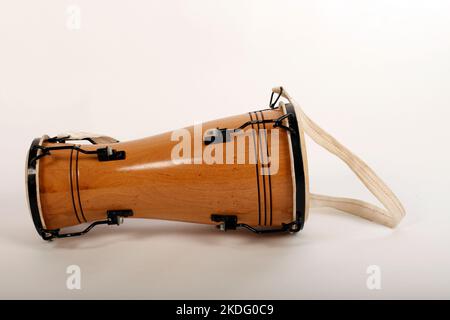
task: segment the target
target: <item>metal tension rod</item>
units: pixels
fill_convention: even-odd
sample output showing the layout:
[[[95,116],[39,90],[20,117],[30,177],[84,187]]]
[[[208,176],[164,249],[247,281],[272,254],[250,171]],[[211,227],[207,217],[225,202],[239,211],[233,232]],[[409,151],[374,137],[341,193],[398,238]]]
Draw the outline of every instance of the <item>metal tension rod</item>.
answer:
[[[64,238],[80,236],[85,234],[92,230],[95,226],[104,224],[109,225],[121,225],[123,222],[125,217],[129,217],[133,215],[133,210],[107,210],[107,220],[96,221],[92,223],[85,229],[79,232],[65,233],[60,233],[60,229],[49,230],[47,229],[42,229],[41,231],[44,235],[44,240],[51,240],[55,238]]]
[[[118,151],[109,146],[101,148],[94,150],[85,150],[76,145],[55,146],[47,147],[38,145],[33,148],[42,150],[42,153],[35,156],[31,161],[31,163],[36,161],[45,156],[52,155],[50,151],[69,150],[75,150],[80,152],[84,154],[96,154],[99,161],[103,161],[124,160],[126,157],[126,151]]]
[[[301,231],[299,225],[297,221],[294,221],[287,224],[283,223],[280,228],[273,228],[261,229],[255,228],[247,224],[238,223],[238,219],[236,215],[227,215],[211,214],[211,220],[215,222],[220,222],[216,227],[222,231],[235,230],[238,228],[244,228],[255,233],[260,234],[274,233],[287,232],[295,233]]]
[[[273,128],[281,128],[286,130],[290,132],[291,134],[296,135],[298,134],[292,127],[286,126],[282,123],[283,120],[291,118],[293,116],[292,113],[287,113],[276,119],[252,120],[246,122],[239,127],[234,129],[220,128],[211,130],[216,132],[211,135],[204,140],[204,144],[207,145],[214,143],[218,143],[227,142],[231,140],[231,133],[239,132],[245,128],[254,124],[258,124],[273,123]],[[223,138],[221,140],[216,139],[217,135],[218,136]]]

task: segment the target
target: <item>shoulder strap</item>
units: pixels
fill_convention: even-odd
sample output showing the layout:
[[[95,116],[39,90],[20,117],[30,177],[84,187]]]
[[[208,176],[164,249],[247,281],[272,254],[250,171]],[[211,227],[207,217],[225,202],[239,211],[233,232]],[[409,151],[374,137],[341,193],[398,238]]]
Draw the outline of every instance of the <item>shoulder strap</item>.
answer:
[[[385,208],[380,208],[372,204],[356,199],[336,197],[314,194],[309,194],[311,207],[331,207],[372,221],[393,228],[399,223],[405,214],[404,208],[396,196],[368,165],[321,128],[304,113],[297,102],[281,87],[273,88],[273,92],[281,94],[284,97],[295,107],[300,128],[319,145],[338,157],[345,162],[367,188],[382,204]]]

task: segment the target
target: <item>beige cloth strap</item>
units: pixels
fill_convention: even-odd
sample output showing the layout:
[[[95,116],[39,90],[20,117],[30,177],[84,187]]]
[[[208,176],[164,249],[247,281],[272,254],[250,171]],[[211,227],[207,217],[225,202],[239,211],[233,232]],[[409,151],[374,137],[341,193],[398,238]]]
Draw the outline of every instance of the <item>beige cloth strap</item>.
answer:
[[[311,207],[331,207],[372,221],[393,228],[399,223],[405,214],[405,210],[396,196],[368,165],[311,120],[302,110],[297,102],[281,87],[273,88],[273,92],[280,93],[295,107],[300,129],[307,133],[315,142],[344,161],[373,195],[383,204],[384,208],[380,208],[367,202],[355,199],[325,196],[326,195],[309,194]]]

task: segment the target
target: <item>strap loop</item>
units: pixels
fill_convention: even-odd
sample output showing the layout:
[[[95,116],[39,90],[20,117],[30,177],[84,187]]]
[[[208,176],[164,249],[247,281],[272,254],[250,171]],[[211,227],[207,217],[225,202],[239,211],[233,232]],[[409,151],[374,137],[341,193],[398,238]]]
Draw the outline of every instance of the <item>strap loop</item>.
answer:
[[[297,102],[281,87],[277,87],[272,90],[272,94],[277,93],[281,96],[285,97],[290,103],[294,105],[301,130],[303,130],[319,145],[338,157],[347,164],[371,193],[383,204],[384,208],[380,208],[367,202],[355,199],[325,196],[326,195],[309,194],[311,205],[313,207],[329,207],[355,215],[392,228],[398,225],[405,214],[405,210],[399,200],[390,189],[376,174],[368,165],[310,119],[303,111]]]
[[[269,106],[272,109],[274,109],[277,103],[282,95],[283,91],[283,88],[281,87],[279,87],[279,92],[277,97],[275,101],[273,102],[274,93],[276,92],[272,91],[270,99]]]

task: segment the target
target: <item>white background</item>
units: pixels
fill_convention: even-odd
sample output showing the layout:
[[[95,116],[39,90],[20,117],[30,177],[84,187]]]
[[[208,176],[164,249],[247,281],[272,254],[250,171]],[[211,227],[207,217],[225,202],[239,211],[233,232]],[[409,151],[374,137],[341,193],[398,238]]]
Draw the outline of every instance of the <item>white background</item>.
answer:
[[[11,1],[0,2],[0,83],[1,137],[0,298],[414,298],[450,298],[450,242],[448,121],[450,114],[450,7],[449,1],[229,1],[186,0],[154,1]],[[398,195],[406,208],[407,216],[397,229],[393,230],[332,210],[313,210],[302,234],[261,237],[242,231],[222,233],[210,226],[151,221],[127,221],[122,227],[99,227],[85,237],[45,242],[36,235],[26,204],[24,182],[25,156],[33,137],[70,130],[99,132],[124,140],[135,139],[209,120],[259,109],[267,105],[271,87],[284,85],[311,117],[369,163]],[[344,165],[308,141],[312,191],[374,201]],[[66,290],[66,266],[78,264],[82,272],[82,290]],[[370,265],[381,266],[382,290],[368,290],[366,269]],[[71,30],[67,8],[76,4],[81,10],[80,30]]]

